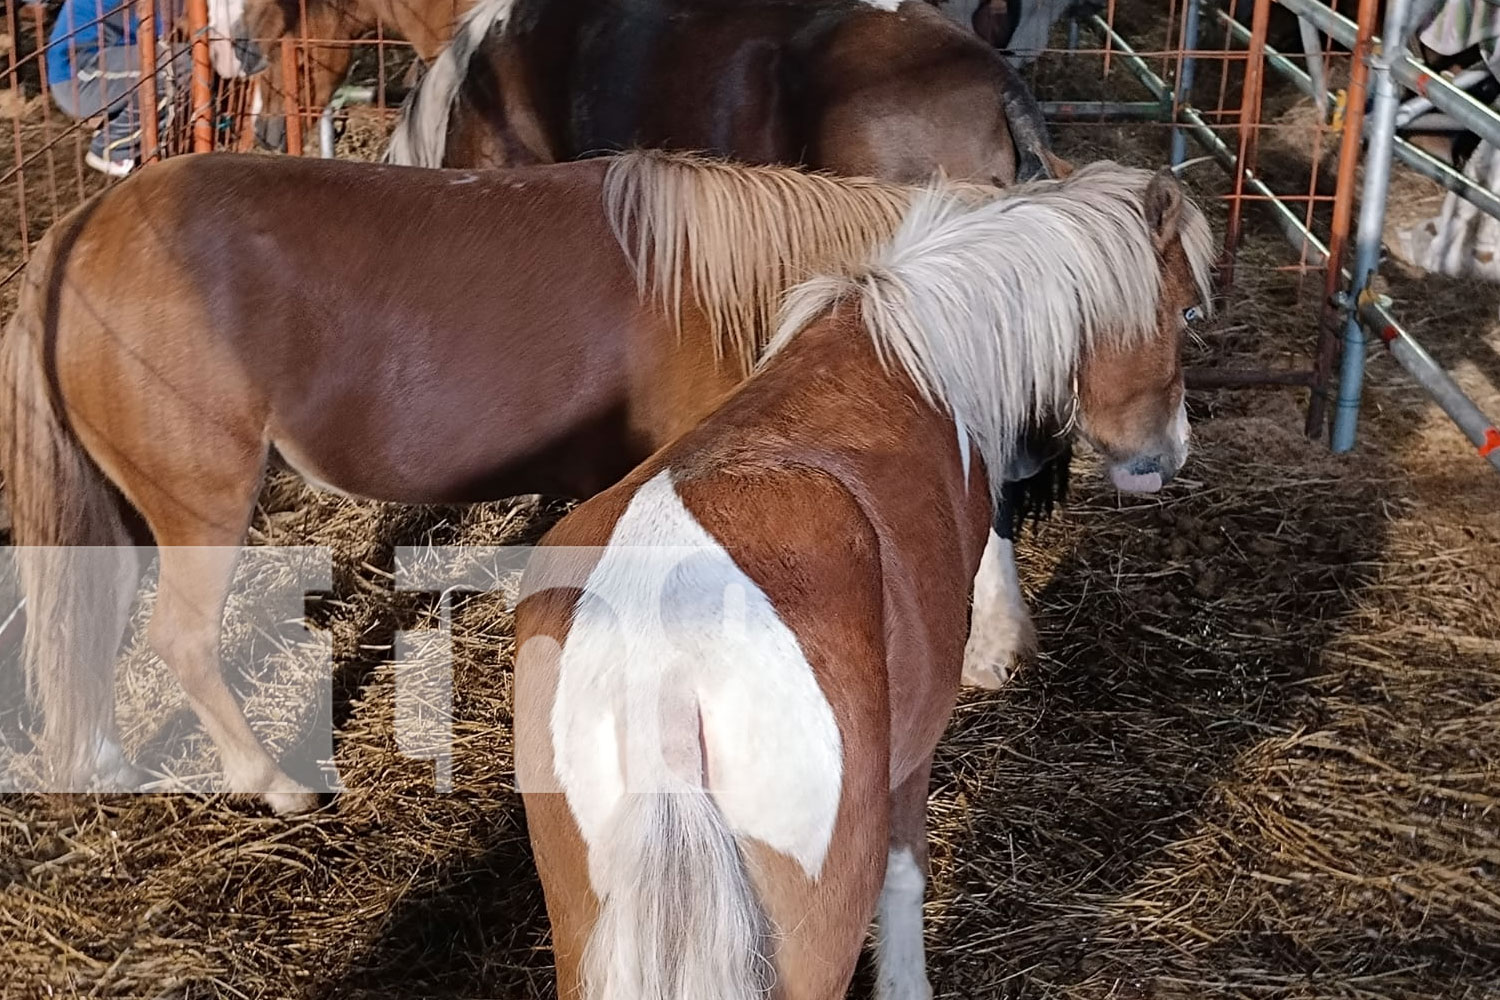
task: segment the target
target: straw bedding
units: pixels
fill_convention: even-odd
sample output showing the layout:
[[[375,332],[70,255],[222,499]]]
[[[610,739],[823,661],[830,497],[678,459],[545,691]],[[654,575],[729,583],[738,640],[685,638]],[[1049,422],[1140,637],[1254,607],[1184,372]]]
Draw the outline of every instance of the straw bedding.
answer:
[[[1119,498],[1085,459],[1070,506],[1019,545],[1023,572],[1043,651],[1003,692],[965,695],[943,743],[933,784],[929,967],[939,997],[1489,999],[1500,989],[1500,482],[1386,356],[1374,356],[1363,441],[1353,457],[1337,458],[1301,437],[1302,395],[1291,391],[1193,393],[1196,450],[1181,480],[1156,499]],[[284,748],[307,721],[279,685],[306,685],[320,640],[332,643],[338,763],[347,792],[314,816],[273,820],[245,801],[174,796],[0,797],[0,997],[550,997],[546,919],[510,777],[510,619],[499,595],[469,597],[456,610],[454,790],[433,792],[433,765],[401,754],[392,737],[394,633],[436,622],[430,599],[391,597],[393,544],[532,541],[562,508],[527,504],[430,511],[343,501],[278,478],[265,493],[256,521],[255,543],[327,545],[334,553],[332,590],[309,603],[311,636],[293,636],[230,609],[227,643],[262,665],[236,680],[260,729]],[[1280,240],[1254,213],[1230,300],[1190,349],[1195,365],[1304,363],[1318,306],[1317,280],[1299,285]],[[1500,290],[1419,279],[1395,267],[1390,285],[1403,319],[1492,413],[1500,413]],[[210,773],[215,759],[170,680],[136,640],[121,667],[120,711],[130,750],[156,768],[178,774]],[[1150,129],[1082,127],[1061,132],[1063,153],[1160,163],[1166,136]],[[0,669],[0,720],[13,745],[0,767],[27,768],[13,664]],[[1221,181],[1205,166],[1192,179],[1207,202]],[[1068,73],[1072,93],[1099,75],[1085,62]],[[246,588],[269,584],[284,567],[249,570]],[[1414,185],[1399,203],[1437,196]]]

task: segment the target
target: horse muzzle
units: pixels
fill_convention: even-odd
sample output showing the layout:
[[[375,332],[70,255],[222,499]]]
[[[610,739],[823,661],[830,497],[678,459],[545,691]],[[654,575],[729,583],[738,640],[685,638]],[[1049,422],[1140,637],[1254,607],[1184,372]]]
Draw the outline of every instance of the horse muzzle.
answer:
[[[1123,492],[1150,494],[1157,492],[1173,480],[1183,464],[1183,459],[1170,455],[1149,455],[1136,457],[1126,462],[1110,463],[1109,473],[1112,483]]]

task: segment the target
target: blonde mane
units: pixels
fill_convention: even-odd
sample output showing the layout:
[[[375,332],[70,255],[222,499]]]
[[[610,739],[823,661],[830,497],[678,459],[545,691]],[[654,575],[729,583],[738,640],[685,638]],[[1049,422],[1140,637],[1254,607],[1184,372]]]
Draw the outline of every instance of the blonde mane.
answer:
[[[696,156],[652,151],[626,154],[616,158],[606,175],[604,194],[606,214],[633,268],[643,298],[653,285],[658,300],[680,328],[683,294],[689,292],[708,319],[717,357],[733,355],[749,370],[760,357],[786,291],[814,274],[853,274],[896,234],[914,199],[926,189],[860,178],[843,178],[778,166],[748,166]],[[997,195],[997,188],[938,181],[936,187],[967,203]]]
[[[1081,352],[1100,342],[1131,343],[1158,330],[1157,308],[1161,292],[1161,267],[1142,203],[1152,173],[1107,162],[1082,168],[1066,180],[1034,182],[978,204],[935,187],[913,201],[900,230],[860,273],[816,277],[788,293],[777,333],[763,352],[767,360],[830,309],[853,303],[884,364],[906,372],[929,403],[951,412],[976,445],[989,469],[1006,469],[1020,434],[1045,413],[1064,413],[1074,394],[1073,381]],[[1209,271],[1214,251],[1210,229],[1200,210],[1184,199],[1180,239],[1205,306],[1209,305]],[[998,492],[1002,478],[993,476],[990,487]]]

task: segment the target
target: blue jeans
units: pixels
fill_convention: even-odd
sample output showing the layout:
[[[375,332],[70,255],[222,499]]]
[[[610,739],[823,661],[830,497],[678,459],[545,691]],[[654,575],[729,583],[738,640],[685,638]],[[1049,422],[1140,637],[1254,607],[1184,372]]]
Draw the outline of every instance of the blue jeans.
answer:
[[[141,58],[138,46],[128,45],[105,48],[91,54],[79,54],[73,79],[49,82],[54,101],[65,114],[76,119],[87,119],[102,114],[111,119],[128,110],[138,114],[137,92],[141,77]],[[170,63],[160,60],[157,81],[158,101],[165,100],[172,92],[172,77],[185,87],[191,71],[191,52],[186,46],[169,48],[163,41],[159,46],[159,52],[171,51]]]

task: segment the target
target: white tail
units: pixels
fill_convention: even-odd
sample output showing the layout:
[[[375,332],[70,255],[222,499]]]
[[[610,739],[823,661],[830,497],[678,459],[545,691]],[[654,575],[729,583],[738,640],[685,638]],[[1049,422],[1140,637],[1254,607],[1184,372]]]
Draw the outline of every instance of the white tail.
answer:
[[[703,790],[684,786],[680,792],[629,794],[621,801],[606,840],[594,848],[590,868],[601,882],[602,907],[583,961],[584,996],[591,1000],[755,1000],[768,995],[774,977],[766,949],[765,921],[748,879],[738,847],[717,806]]]

